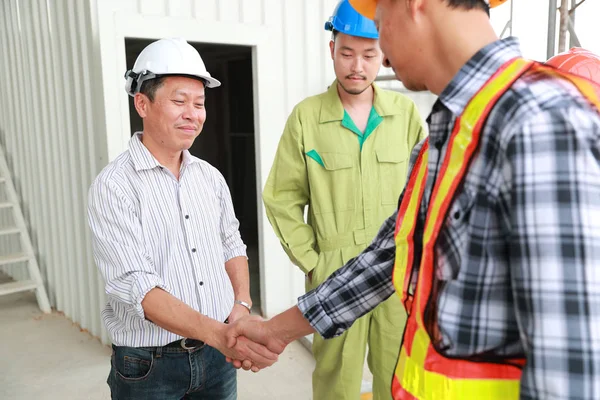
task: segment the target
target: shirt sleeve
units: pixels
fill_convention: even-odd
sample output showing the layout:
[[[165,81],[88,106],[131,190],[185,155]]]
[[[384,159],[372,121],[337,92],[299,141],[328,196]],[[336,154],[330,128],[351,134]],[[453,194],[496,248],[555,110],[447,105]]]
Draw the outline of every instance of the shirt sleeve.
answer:
[[[395,292],[392,279],[395,256],[395,246],[394,235],[397,212],[385,221],[372,243],[359,255],[334,273],[324,282],[314,290],[299,298],[298,307],[311,325],[323,338],[331,338],[339,335],[351,326],[355,320],[372,310]]]
[[[304,210],[309,201],[310,192],[304,148],[301,139],[302,128],[298,114],[299,109],[295,108],[289,117],[279,143],[273,164],[263,191],[263,200],[267,217],[284,250],[294,264],[307,274],[317,265],[318,255],[315,249],[316,240],[314,230],[304,219]]]
[[[219,175],[220,209],[221,207],[220,230],[224,253],[224,263],[236,257],[246,257],[246,246],[243,241],[239,229],[239,221],[236,217],[229,188],[224,178],[220,175]]]
[[[508,144],[505,173],[510,201],[510,222],[509,252],[512,290],[519,329],[527,360],[521,382],[521,399],[600,399],[600,124],[598,116],[581,108],[572,107],[538,113],[516,132]]]
[[[145,314],[141,304],[146,294],[152,289],[157,287],[171,293],[171,290],[157,273],[149,255],[144,246],[140,220],[134,209],[132,202],[123,193],[118,187],[109,181],[97,179],[90,189],[88,200],[88,220],[92,235],[92,245],[95,262],[104,279],[105,285],[105,291],[109,298],[126,306],[131,314],[141,319],[145,319]]]

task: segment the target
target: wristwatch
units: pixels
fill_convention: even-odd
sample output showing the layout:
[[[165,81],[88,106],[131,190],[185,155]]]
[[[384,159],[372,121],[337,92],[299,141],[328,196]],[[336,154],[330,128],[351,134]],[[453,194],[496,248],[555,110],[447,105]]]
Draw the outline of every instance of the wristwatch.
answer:
[[[237,304],[241,305],[247,308],[250,313],[251,313],[251,306],[246,302],[239,300],[235,300],[234,303]]]

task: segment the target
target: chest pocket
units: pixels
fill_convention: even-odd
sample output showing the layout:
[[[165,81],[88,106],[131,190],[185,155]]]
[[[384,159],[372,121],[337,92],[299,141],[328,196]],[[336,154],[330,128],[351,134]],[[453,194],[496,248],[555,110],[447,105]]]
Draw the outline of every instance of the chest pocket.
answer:
[[[437,272],[438,279],[445,280],[450,280],[455,279],[458,275],[462,261],[468,249],[468,242],[471,218],[473,217],[473,209],[475,202],[475,196],[467,190],[459,191],[458,195],[452,203],[449,210],[444,223],[444,229],[441,231],[436,248]]]
[[[357,179],[356,174],[356,162],[352,155],[343,153],[324,152],[319,154],[322,162],[317,162],[313,157],[307,156],[307,160],[309,175],[309,181],[311,196],[311,204],[316,214],[338,211],[344,211],[355,210],[356,204]]]
[[[388,149],[380,149],[376,151],[381,187],[380,186],[382,204],[387,205],[397,205],[399,197],[405,185],[408,164],[407,159],[407,153],[394,148]]]

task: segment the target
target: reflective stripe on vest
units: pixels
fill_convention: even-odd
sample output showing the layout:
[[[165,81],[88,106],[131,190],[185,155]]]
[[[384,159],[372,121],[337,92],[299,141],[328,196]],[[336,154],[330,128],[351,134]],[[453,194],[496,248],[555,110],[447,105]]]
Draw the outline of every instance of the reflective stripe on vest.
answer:
[[[412,169],[398,214],[395,233],[396,255],[393,277],[393,283],[409,314],[399,358],[392,385],[392,392],[395,400],[448,400],[471,399],[504,400],[519,399],[519,383],[524,359],[507,360],[503,363],[489,363],[447,358],[438,353],[432,344],[423,320],[426,306],[431,294],[434,274],[434,246],[455,194],[479,145],[481,131],[487,117],[497,101],[515,81],[527,71],[541,71],[559,76],[572,82],[590,102],[600,108],[598,92],[590,81],[520,58],[516,58],[506,63],[479,91],[471,100],[455,124],[438,178],[435,183],[428,208],[423,234],[423,247],[414,300],[410,299],[409,288],[414,261],[414,234],[427,176],[428,142],[424,144]]]

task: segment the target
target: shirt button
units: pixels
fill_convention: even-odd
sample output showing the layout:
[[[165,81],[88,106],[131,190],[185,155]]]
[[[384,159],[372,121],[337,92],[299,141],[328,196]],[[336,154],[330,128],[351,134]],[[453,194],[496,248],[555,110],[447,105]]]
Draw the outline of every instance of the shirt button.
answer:
[[[203,286],[204,283],[202,282],[204,281],[200,281],[199,284],[201,286]]]
[[[189,219],[189,215],[185,215],[185,219]]]
[[[196,252],[196,248],[192,248],[191,250],[194,254]]]

